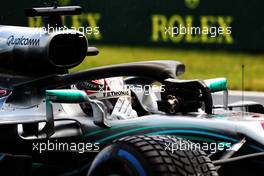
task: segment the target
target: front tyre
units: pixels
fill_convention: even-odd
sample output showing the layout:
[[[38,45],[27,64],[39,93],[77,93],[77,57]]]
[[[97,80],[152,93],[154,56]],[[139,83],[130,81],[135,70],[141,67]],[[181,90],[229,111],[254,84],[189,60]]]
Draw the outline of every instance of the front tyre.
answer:
[[[175,146],[180,143],[190,144],[190,142],[182,139],[168,136],[129,136],[122,138],[115,141],[109,146],[104,149],[98,154],[94,160],[88,173],[88,176],[108,175],[123,176],[193,176],[218,176],[216,169],[210,160],[203,151],[196,150],[190,151],[185,151],[177,150],[175,151],[165,150],[165,146],[172,142]]]

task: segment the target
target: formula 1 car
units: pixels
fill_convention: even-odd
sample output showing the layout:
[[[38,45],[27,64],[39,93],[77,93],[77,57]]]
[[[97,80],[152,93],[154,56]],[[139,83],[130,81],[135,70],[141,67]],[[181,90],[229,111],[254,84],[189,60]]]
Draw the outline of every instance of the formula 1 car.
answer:
[[[0,133],[0,175],[86,175],[90,176],[105,175],[139,176],[192,175],[202,176],[233,175],[262,175],[264,148],[264,109],[262,105],[252,102],[240,102],[233,104],[228,104],[227,82],[225,78],[219,78],[207,80],[181,80],[177,78],[185,71],[185,65],[177,61],[167,60],[139,62],[100,67],[76,72],[68,73],[68,69],[79,65],[86,56],[97,55],[99,51],[95,48],[89,46],[86,37],[77,31],[71,30],[51,32],[42,29],[8,26],[0,26],[0,66],[1,70],[0,81],[1,90]],[[81,14],[81,8],[76,5],[66,7],[51,7],[27,9],[26,16],[43,16],[43,27],[50,25],[62,26],[60,16]],[[223,105],[213,105],[212,92],[223,92]]]

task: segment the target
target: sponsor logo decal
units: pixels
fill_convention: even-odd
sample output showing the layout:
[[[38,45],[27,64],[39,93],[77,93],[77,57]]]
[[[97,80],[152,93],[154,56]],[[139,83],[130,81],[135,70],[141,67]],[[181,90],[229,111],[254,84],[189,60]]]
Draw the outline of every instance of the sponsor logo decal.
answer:
[[[18,45],[23,46],[39,46],[40,40],[41,39],[33,38],[27,38],[23,36],[21,37],[14,37],[14,35],[12,35],[8,37],[6,44],[9,46],[14,46]]]
[[[130,91],[105,91],[107,92],[103,92],[103,96],[105,97],[109,97],[124,96],[129,96],[130,95]]]

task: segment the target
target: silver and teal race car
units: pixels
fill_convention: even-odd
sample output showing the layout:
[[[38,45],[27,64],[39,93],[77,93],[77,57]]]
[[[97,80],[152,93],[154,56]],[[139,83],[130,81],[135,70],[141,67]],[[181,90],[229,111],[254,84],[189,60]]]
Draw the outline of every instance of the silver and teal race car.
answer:
[[[0,135],[0,175],[34,175],[38,176],[45,175],[76,175],[100,176],[104,175],[139,176],[164,176],[171,175],[176,176],[258,175],[262,175],[261,171],[264,164],[264,109],[262,105],[254,102],[241,102],[229,104],[228,100],[227,79],[219,78],[207,80],[180,80],[178,77],[185,72],[185,66],[181,62],[170,60],[151,61],[130,63],[93,68],[77,72],[67,73],[69,69],[82,63],[85,57],[98,54],[98,49],[89,46],[86,37],[77,31],[67,29],[67,33],[57,32],[49,33],[42,28],[37,36],[36,29],[23,27],[5,26],[0,26],[0,84],[1,88]],[[65,7],[34,8],[26,10],[27,16],[43,16],[44,26],[48,24],[61,24],[60,15],[75,15],[80,13],[81,7]],[[215,105],[211,95],[216,92],[223,92],[223,105]]]
[[[19,85],[12,91],[21,90],[26,87],[32,89],[33,87],[45,90],[40,99],[32,94],[22,96],[18,99],[12,96],[13,92],[2,98],[2,103],[0,127],[1,133],[1,169],[6,173],[17,175],[48,175],[137,175],[219,175],[240,174],[248,175],[253,173],[257,174],[261,170],[264,140],[263,117],[263,107],[256,103],[249,103],[218,106],[213,105],[211,93],[218,91],[226,91],[226,80],[222,78],[203,81],[199,80],[180,80],[175,77],[183,67],[181,63],[174,61],[151,61],[101,67],[79,72],[62,75],[58,75]],[[125,78],[123,86],[135,87],[127,93],[128,89],[120,90],[100,90],[91,92],[89,88],[94,81],[75,79],[67,79],[73,76],[83,75],[93,73],[100,73],[93,78],[102,79],[107,75],[99,76],[106,70],[112,70],[111,76],[132,76],[131,74],[121,73],[122,69],[135,71],[135,76]],[[158,80],[164,86],[157,91],[151,90],[150,86],[142,92],[144,85],[150,85]],[[56,85],[65,79],[72,86],[67,89]],[[154,69],[157,74],[147,75]],[[127,97],[131,104],[124,105]],[[49,88],[48,90],[40,83],[45,83]],[[47,84],[46,80],[53,80]],[[88,88],[79,86],[83,86],[88,84]],[[164,80],[158,78],[164,76]],[[142,77],[141,72],[146,74]],[[119,101],[123,101],[120,106]]]

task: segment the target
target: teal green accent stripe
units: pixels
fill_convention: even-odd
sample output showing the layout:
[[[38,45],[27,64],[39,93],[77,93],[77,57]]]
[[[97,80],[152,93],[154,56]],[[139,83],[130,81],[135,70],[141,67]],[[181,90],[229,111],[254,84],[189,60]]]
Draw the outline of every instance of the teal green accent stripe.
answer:
[[[105,129],[99,129],[101,130],[97,130],[89,133],[85,133],[82,137],[82,138],[90,136],[101,133],[101,132],[108,131]]]
[[[249,146],[254,149],[259,151],[264,152],[264,149],[252,144],[249,145]]]
[[[112,135],[109,136],[105,138],[103,138],[97,141],[99,143],[112,139],[113,139],[122,135],[128,134],[134,132],[143,130],[148,129],[154,128],[158,128],[158,126],[154,126],[150,127],[145,127],[133,129],[125,131]]]
[[[100,143],[108,140],[116,138],[120,136],[128,134],[134,132],[144,130],[150,129],[161,128],[174,128],[178,126],[176,125],[169,125],[171,126],[166,125],[162,126],[164,125],[160,125],[158,126],[150,126],[138,128],[132,129],[118,133],[114,134],[104,138],[100,139],[97,141],[96,142]],[[191,126],[183,126],[181,123],[180,127],[185,128],[191,128],[189,127]],[[197,127],[191,127],[192,128],[199,128]]]
[[[100,129],[92,132],[86,133],[81,137],[83,138],[88,137],[94,135],[105,132],[111,130],[122,128],[123,128],[136,125],[139,123],[134,123],[132,124],[120,125],[112,126],[111,128],[107,129]]]
[[[215,140],[210,139],[203,137],[199,137],[193,136],[181,135],[182,134],[176,136],[187,140],[196,141],[208,142],[208,143],[217,141]]]
[[[37,169],[45,165],[41,163],[32,163],[32,169]]]
[[[227,136],[214,133],[210,132],[203,131],[197,130],[163,130],[165,131],[160,131],[149,133],[146,134],[151,135],[159,135],[164,134],[179,133],[184,133],[199,134],[203,135],[210,136],[223,139],[235,142],[239,141],[238,140]]]
[[[0,161],[3,160],[3,159],[5,156],[6,155],[2,154],[0,156]]]

